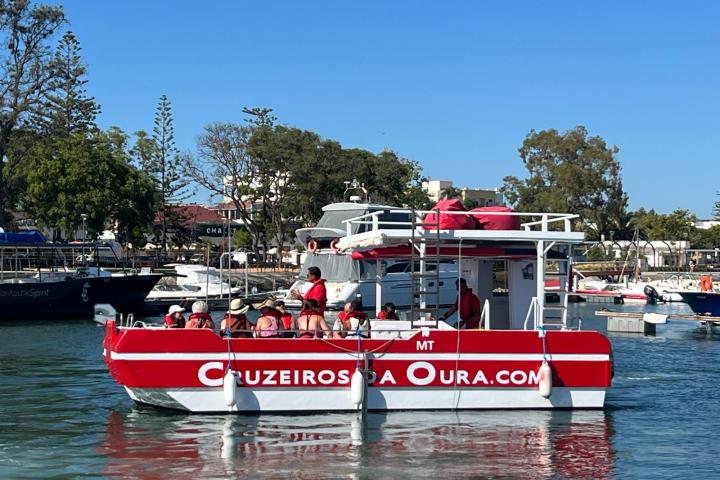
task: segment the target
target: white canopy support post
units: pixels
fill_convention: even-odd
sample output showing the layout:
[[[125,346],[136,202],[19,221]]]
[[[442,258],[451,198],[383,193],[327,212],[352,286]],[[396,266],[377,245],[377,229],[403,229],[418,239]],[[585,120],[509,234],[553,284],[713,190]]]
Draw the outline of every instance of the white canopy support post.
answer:
[[[376,275],[375,290],[376,306],[374,315],[375,315],[382,310],[382,279],[383,275],[382,268],[382,262],[379,258],[376,261]]]
[[[536,278],[536,292],[537,306],[536,317],[538,320],[536,323],[536,328],[543,325],[543,315],[545,304],[545,257],[546,259],[545,243],[544,239],[537,242],[537,255]],[[546,217],[544,217],[545,223],[546,221]]]
[[[481,321],[480,326],[484,325],[485,330],[490,330],[490,304],[488,299],[485,299],[481,315]]]

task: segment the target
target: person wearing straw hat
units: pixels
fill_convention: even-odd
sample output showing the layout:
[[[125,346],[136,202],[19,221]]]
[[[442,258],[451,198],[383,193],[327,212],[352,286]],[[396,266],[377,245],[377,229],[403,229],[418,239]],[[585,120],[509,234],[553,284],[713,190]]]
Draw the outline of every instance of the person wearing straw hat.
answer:
[[[256,338],[262,338],[277,337],[281,336],[281,327],[280,329],[282,313],[277,307],[277,301],[272,297],[259,304],[254,304],[253,307],[260,311],[261,315],[258,319],[255,328],[255,334]]]
[[[250,307],[249,305],[243,305],[242,299],[233,299],[230,303],[230,309],[225,315],[221,323],[220,335],[224,337],[228,335],[232,338],[252,338],[251,325],[248,320],[246,314]]]
[[[185,328],[185,320],[183,316],[184,308],[179,305],[171,305],[165,318],[164,324],[165,328]]]
[[[214,330],[215,327],[212,319],[208,312],[208,306],[206,302],[200,300],[193,302],[192,308],[192,312],[186,324],[185,328],[192,329],[199,329],[204,328]]]

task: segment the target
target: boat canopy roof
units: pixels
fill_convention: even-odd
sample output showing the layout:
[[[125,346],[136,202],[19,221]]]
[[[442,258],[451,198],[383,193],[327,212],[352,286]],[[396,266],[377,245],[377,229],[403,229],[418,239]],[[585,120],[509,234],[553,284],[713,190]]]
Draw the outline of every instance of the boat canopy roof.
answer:
[[[33,230],[34,231],[18,232],[0,232],[0,245],[17,245],[19,244],[24,246],[31,244],[46,243],[47,241],[45,237],[37,231]]]

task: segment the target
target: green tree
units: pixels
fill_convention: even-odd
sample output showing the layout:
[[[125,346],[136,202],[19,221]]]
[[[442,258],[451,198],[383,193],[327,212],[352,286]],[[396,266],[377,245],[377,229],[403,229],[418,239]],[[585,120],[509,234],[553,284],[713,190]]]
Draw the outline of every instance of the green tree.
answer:
[[[652,210],[647,212],[642,209],[636,212],[635,222],[641,229],[645,237],[649,240],[674,240],[676,241],[690,239],[696,230],[694,224],[696,217],[687,210],[678,209],[669,214],[659,214]]]
[[[40,223],[49,227],[60,226],[73,233],[82,223],[81,214],[88,214],[87,227],[89,233],[94,234],[118,221],[118,230],[128,233],[147,225],[153,214],[154,189],[151,180],[128,163],[126,154],[118,143],[118,131],[108,133],[99,132],[89,137],[78,134],[66,138],[55,137],[36,144],[28,154],[31,166],[28,170],[27,185],[22,201],[25,210]]]
[[[189,181],[185,176],[182,166],[184,162],[175,146],[173,120],[170,102],[166,96],[162,95],[159,100],[156,111],[153,132],[153,147],[149,149],[150,157],[143,166],[145,171],[155,182],[158,195],[158,208],[161,219],[161,250],[164,255],[167,251],[167,236],[169,227],[177,227],[184,220],[178,217],[177,211],[172,208],[172,204],[180,202],[190,197]]]
[[[48,65],[51,59],[48,42],[64,21],[64,14],[61,7],[40,5],[32,7],[28,0],[0,1],[0,81],[0,226],[7,226],[7,210],[11,205],[13,199],[8,196],[7,181],[5,175],[5,159],[12,162],[7,153],[17,128],[22,124],[42,101],[44,93],[52,76],[52,72]]]
[[[247,148],[252,131],[252,126],[217,122],[206,126],[197,140],[197,156],[186,158],[185,168],[188,176],[215,195],[220,196],[233,205],[243,224],[251,236],[253,251],[257,253],[261,227],[261,219],[259,219],[256,207],[261,197],[255,186],[255,166]]]
[[[627,227],[621,224],[625,219],[628,198],[623,189],[620,175],[621,165],[615,157],[620,150],[616,147],[609,147],[600,136],[589,136],[584,126],[578,126],[562,134],[553,129],[540,131],[531,130],[518,151],[529,174],[527,179],[521,180],[513,176],[505,177],[503,191],[508,201],[520,211],[550,212],[563,212],[579,214],[590,236],[596,238]]]
[[[80,57],[80,45],[73,32],[67,31],[60,41],[50,66],[52,73],[52,77],[48,84],[48,92],[45,99],[39,107],[34,116],[33,121],[42,131],[45,135],[62,136],[66,137],[78,133],[87,134],[96,129],[95,119],[100,110],[99,106],[92,97],[88,97],[85,90],[87,70]]]

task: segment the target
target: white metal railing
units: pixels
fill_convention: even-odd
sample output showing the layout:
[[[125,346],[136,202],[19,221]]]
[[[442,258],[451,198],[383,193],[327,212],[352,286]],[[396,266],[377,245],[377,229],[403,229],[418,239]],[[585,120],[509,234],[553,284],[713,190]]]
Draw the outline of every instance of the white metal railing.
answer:
[[[528,322],[532,313],[533,317],[533,324],[532,329],[537,330],[538,326],[542,323],[540,319],[542,313],[540,307],[539,302],[537,297],[532,297],[530,304],[524,323],[523,329],[528,331]]]
[[[480,317],[480,322],[478,328],[480,329],[484,325],[485,331],[490,329],[489,321],[490,323],[490,304],[488,299],[485,300],[482,311]]]
[[[534,229],[531,227],[540,227],[538,231],[546,232],[551,230],[549,226],[562,222],[564,232],[572,232],[572,220],[580,216],[576,214],[557,213],[500,212],[480,212],[458,211],[426,210],[421,211],[414,210],[421,224],[425,215],[431,214],[450,215],[479,215],[529,217],[532,219],[539,218],[539,220],[533,220],[520,224],[524,231],[529,231]],[[399,221],[380,221],[380,216],[385,213],[398,214],[412,214],[413,210],[407,209],[393,209],[389,210],[381,210],[354,217],[343,221],[346,225],[346,235],[351,236],[353,225],[371,225],[372,231],[376,231],[382,228],[382,226],[412,226],[412,221],[403,222]],[[419,226],[418,230],[423,230]]]

